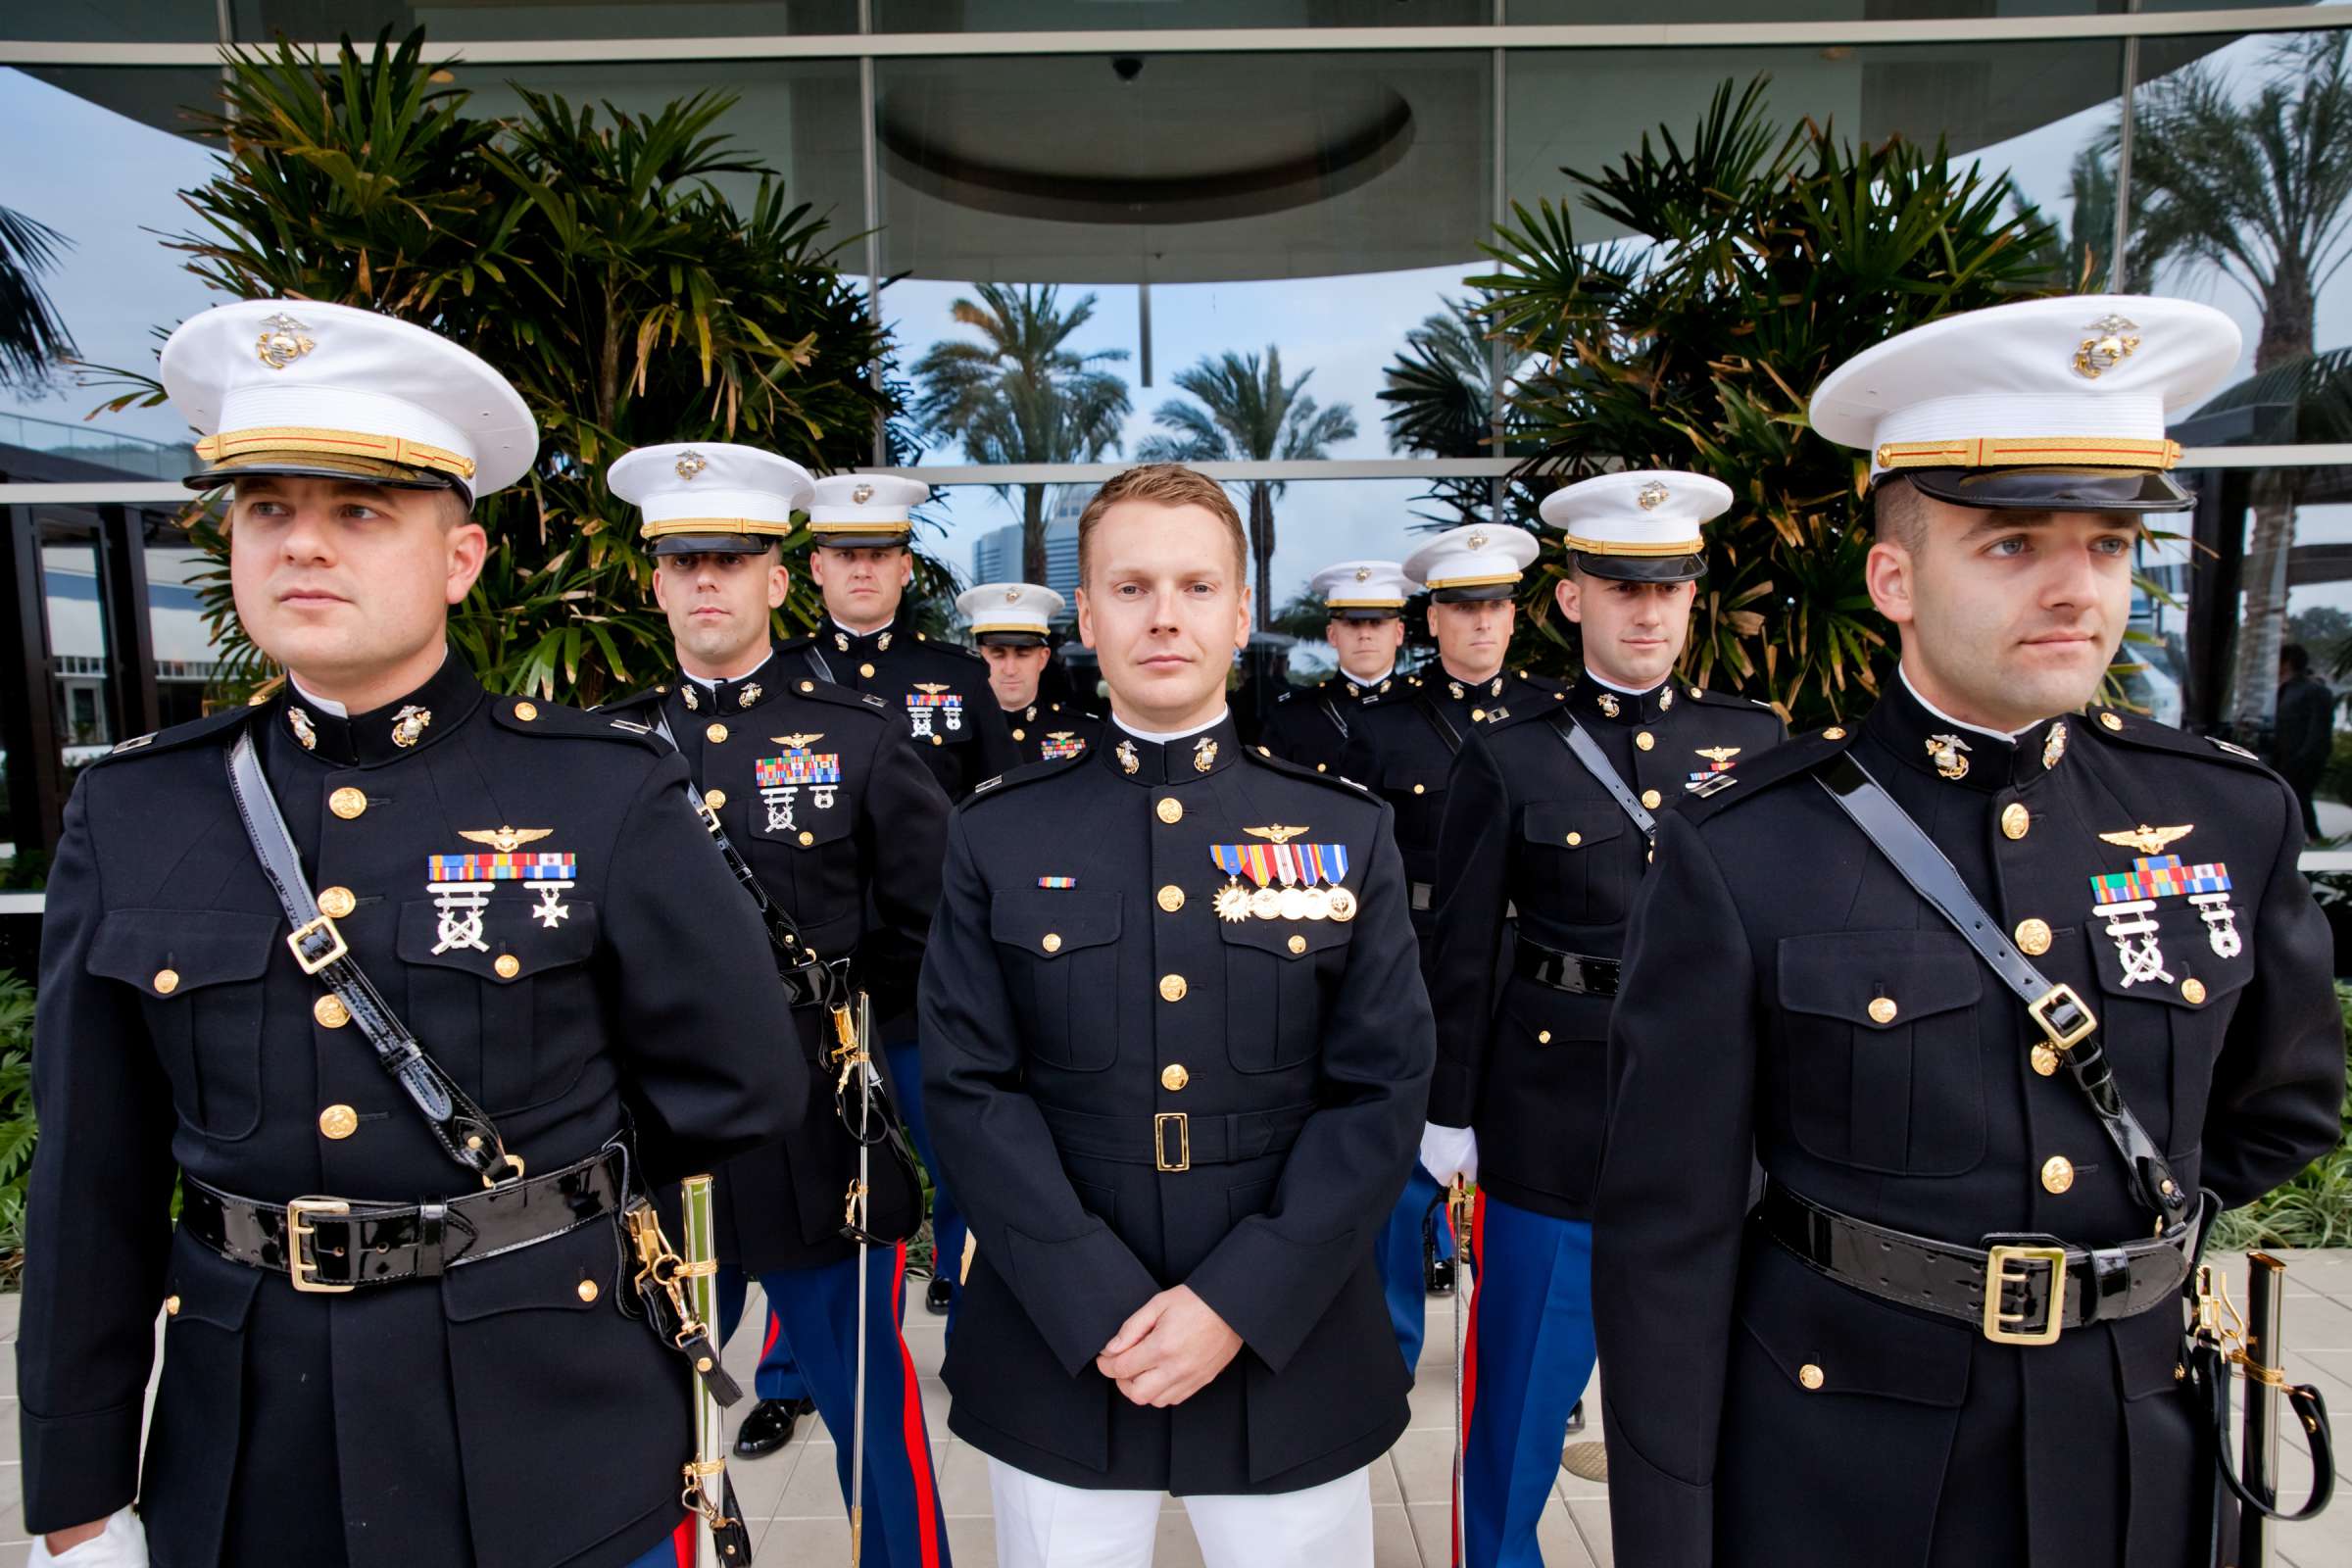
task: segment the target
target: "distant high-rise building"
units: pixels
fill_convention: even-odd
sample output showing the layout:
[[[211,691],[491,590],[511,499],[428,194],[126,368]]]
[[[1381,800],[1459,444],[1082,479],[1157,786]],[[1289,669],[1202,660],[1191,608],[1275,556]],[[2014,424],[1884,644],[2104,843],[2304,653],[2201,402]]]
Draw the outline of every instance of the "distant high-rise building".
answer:
[[[1065,487],[1046,522],[1046,586],[1061,593],[1070,606],[1063,618],[1074,617],[1075,592],[1079,580],[1078,565],[1077,522],[1089,493],[1085,487]],[[973,583],[1023,580],[1021,525],[1015,521],[985,533],[974,543]]]

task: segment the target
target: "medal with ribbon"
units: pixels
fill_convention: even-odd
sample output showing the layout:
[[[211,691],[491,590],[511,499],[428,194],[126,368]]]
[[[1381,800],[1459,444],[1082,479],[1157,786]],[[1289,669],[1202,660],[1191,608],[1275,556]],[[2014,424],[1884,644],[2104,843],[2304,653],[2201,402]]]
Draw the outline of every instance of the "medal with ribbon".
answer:
[[[1215,896],[1214,906],[1221,919],[1236,922],[1250,918],[1298,920],[1351,920],[1357,909],[1356,897],[1343,885],[1349,865],[1346,845],[1294,843],[1289,841],[1307,829],[1272,827],[1244,829],[1272,842],[1211,845],[1211,858],[1230,880]]]

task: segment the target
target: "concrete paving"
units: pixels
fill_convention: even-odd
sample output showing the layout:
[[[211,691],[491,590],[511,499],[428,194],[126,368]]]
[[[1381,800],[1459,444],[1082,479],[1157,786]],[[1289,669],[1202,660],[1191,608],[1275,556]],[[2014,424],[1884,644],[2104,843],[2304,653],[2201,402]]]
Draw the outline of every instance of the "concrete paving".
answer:
[[[1453,1376],[1451,1306],[1443,1298],[1430,1300],[1428,1343],[1407,1432],[1372,1469],[1376,1568],[1447,1568]],[[731,1463],[739,1503],[755,1524],[756,1555],[767,1563],[807,1568],[848,1562],[848,1533],[836,1478],[834,1438],[812,1417],[785,1449],[763,1458]],[[2288,1263],[2287,1326],[2290,1373],[2322,1387],[2332,1410],[2352,1413],[2352,1250],[2279,1253]],[[942,1320],[926,1315],[915,1299],[905,1332],[921,1383],[953,1554],[959,1568],[995,1568],[996,1558],[985,1460],[976,1450],[947,1435],[948,1395],[938,1376],[943,1350]],[[1561,1470],[1538,1534],[1547,1568],[1613,1568],[1605,1487]],[[0,1366],[0,1568],[17,1568],[27,1559],[17,1474],[20,1461],[14,1352],[19,1298],[0,1296],[0,1335],[11,1348]],[[2319,1522],[2287,1529],[2280,1538],[2279,1568],[2352,1568],[2352,1456],[2339,1456],[2339,1504]],[[1154,1568],[1199,1568],[1200,1559],[1178,1500],[1164,1509]],[[726,1348],[726,1362],[749,1389],[759,1335],[746,1328]],[[2290,1440],[2283,1491],[2298,1499],[2307,1489],[2301,1449]],[[1590,1439],[1598,1439],[1598,1397],[1589,1397]],[[2242,1302],[2243,1259],[2236,1257],[2230,1268]],[[759,1324],[756,1306],[745,1322]]]

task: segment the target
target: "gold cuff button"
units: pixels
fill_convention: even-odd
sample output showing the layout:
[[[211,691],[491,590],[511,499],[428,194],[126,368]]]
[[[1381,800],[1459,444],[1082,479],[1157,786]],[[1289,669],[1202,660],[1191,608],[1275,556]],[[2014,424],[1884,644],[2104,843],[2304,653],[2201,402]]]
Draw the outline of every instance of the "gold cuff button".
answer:
[[[1051,954],[1058,952],[1062,945],[1062,940],[1057,933],[1049,932],[1045,934],[1041,940],[1041,946],[1044,952]]]
[[[519,973],[520,965],[519,959],[512,954],[502,954],[497,956],[493,964],[494,971],[502,978],[513,979]]]
[[[350,1014],[346,1005],[337,995],[330,993],[318,998],[312,1008],[316,1023],[326,1028],[342,1028],[350,1022]]]
[[[2036,918],[2029,918],[2020,922],[2014,929],[2013,938],[2020,951],[2030,956],[2037,956],[2047,953],[2052,943],[2052,930],[2046,921]]]
[[[180,982],[180,977],[174,969],[167,967],[158,971],[152,979],[153,989],[160,995],[169,995],[175,991]]]
[[[175,1294],[167,1297],[164,1302],[164,1308],[168,1316],[177,1316],[181,1307],[181,1298]]]
[[[1181,1001],[1187,994],[1189,988],[1186,979],[1180,974],[1170,973],[1162,977],[1158,983],[1158,992],[1163,1000],[1172,1003]]]
[[[1824,1386],[1826,1379],[1824,1371],[1818,1364],[1806,1363],[1799,1368],[1798,1381],[1806,1391],[1818,1391]]]
[[[1181,801],[1173,797],[1163,797],[1156,803],[1155,812],[1159,820],[1166,824],[1176,824],[1184,814],[1184,808]]]
[[[356,906],[356,897],[347,887],[335,886],[324,890],[318,895],[318,902],[322,913],[337,920],[350,915]]]
[[[1662,798],[1659,792],[1653,789],[1643,791],[1641,800],[1644,808],[1648,809],[1655,809],[1660,806]]]
[[[813,832],[807,830],[802,830],[797,837],[797,842],[803,847],[808,847],[813,845],[814,841]]]
[[[1180,886],[1170,884],[1161,887],[1156,894],[1156,901],[1161,910],[1172,913],[1181,910],[1186,901],[1186,895]]]
[[[713,722],[706,728],[706,739],[712,744],[724,743],[728,738],[730,732],[724,723]]]
[[[535,704],[526,701],[516,703],[513,710],[514,717],[518,720],[527,722],[535,719],[539,715]]]
[[[1294,934],[1288,938],[1287,945],[1288,951],[1295,956],[1302,955],[1306,950],[1307,945],[1306,940],[1301,934]]]
[[[1636,733],[1635,743],[1640,750],[1646,752],[1654,749],[1655,743],[1655,736],[1646,730]]]
[[[591,1303],[598,1299],[601,1293],[597,1281],[590,1279],[582,1279],[576,1287],[576,1294],[581,1301]]]
[[[727,799],[724,790],[713,788],[705,792],[704,799],[705,804],[709,808],[715,810],[723,807]]]
[[[2202,1004],[2206,1000],[2207,989],[2201,980],[2191,977],[2180,982],[2180,992],[2183,1000],[2192,1004]]]
[[[2042,1164],[2040,1172],[2040,1181],[2045,1190],[2054,1195],[2062,1195],[2070,1190],[2075,1180],[2075,1168],[2069,1159],[2061,1155],[2053,1155]]]
[[[347,820],[357,818],[368,809],[368,799],[364,792],[357,788],[346,786],[335,790],[330,794],[328,802],[330,810],[337,816]]]
[[[1891,998],[1883,996],[1872,1000],[1868,1005],[1867,1011],[1872,1020],[1882,1025],[1889,1023],[1895,1019],[1899,1010],[1897,1003]]]
[[[358,1129],[359,1119],[355,1109],[348,1104],[336,1103],[323,1108],[317,1121],[321,1135],[330,1140],[338,1141],[349,1138]]]
[[[2005,837],[2013,841],[2022,839],[2027,836],[2031,825],[2031,812],[2021,803],[2012,803],[2003,808],[1999,818],[2000,828]]]
[[[862,662],[859,667],[861,677],[871,679],[875,673],[875,666],[869,662]]]
[[[1189,1072],[1181,1063],[1173,1063],[1164,1068],[1160,1076],[1160,1082],[1164,1090],[1171,1092],[1179,1092],[1186,1088],[1189,1083]]]

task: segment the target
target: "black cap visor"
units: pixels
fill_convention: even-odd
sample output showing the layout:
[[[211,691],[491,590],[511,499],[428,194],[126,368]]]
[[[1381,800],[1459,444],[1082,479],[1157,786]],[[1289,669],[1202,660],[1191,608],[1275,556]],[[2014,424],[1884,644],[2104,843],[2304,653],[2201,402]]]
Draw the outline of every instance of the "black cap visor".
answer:
[[[1330,610],[1330,619],[1369,622],[1401,618],[1402,607],[1335,607]]]
[[[877,525],[875,531],[813,532],[811,542],[817,548],[843,550],[866,549],[910,548],[911,530],[906,523]]]
[[[978,645],[1013,648],[1031,648],[1048,646],[1049,640],[1046,634],[1027,630],[988,631],[976,633],[975,640]]]
[[[1677,582],[1692,580],[1704,573],[1704,559],[1696,555],[1656,556],[1618,556],[1573,551],[1576,567],[1586,575],[1618,580],[1647,582]]]
[[[1987,510],[2127,514],[2170,513],[2191,509],[2195,499],[2166,472],[2155,469],[2098,467],[1965,468],[1910,468],[1881,475],[1881,482],[1898,472],[1924,494],[1960,506]]]
[[[1432,602],[1443,603],[1482,602],[1513,598],[1519,585],[1515,580],[1510,582],[1467,585],[1440,588],[1432,591]]]
[[[201,492],[217,489],[240,479],[266,477],[312,478],[335,481],[353,481],[391,489],[457,490],[471,506],[471,491],[461,479],[438,470],[359,458],[346,460],[305,454],[276,457],[263,455],[214,465],[181,480],[189,490]]]
[[[651,553],[658,558],[692,555],[760,555],[779,542],[776,536],[763,534],[723,533],[719,534],[668,534],[658,537],[651,544]]]

